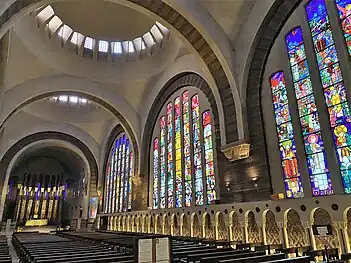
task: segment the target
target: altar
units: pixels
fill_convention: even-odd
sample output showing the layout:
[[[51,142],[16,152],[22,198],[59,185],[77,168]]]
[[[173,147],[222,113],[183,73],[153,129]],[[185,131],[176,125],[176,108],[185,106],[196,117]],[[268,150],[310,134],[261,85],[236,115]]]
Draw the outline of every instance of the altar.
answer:
[[[43,226],[47,226],[48,224],[48,219],[33,219],[31,220],[27,220],[25,224],[26,227],[30,227]]]

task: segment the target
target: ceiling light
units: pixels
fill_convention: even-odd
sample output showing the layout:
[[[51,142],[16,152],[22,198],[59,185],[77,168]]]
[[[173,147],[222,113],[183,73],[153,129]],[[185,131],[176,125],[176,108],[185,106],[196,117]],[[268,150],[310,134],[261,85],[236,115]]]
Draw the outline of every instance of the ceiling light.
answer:
[[[93,39],[90,37],[86,37],[84,45],[85,48],[92,50],[93,48]]]

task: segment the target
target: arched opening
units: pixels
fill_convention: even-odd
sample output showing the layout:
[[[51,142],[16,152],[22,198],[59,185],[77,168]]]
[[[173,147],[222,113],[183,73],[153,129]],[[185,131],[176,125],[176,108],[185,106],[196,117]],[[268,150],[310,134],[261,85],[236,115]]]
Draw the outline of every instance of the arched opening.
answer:
[[[216,214],[216,224],[217,234],[216,239],[219,240],[228,240],[229,238],[228,230],[229,230],[225,222],[223,214],[219,212],[219,213]]]
[[[161,217],[158,215],[156,215],[156,222],[155,222],[156,224],[155,229],[157,234],[162,234],[162,230]]]
[[[23,139],[19,149],[17,143],[6,153],[1,162],[4,173],[5,181],[7,192],[3,193],[5,201],[3,215],[3,220],[10,219],[16,223],[16,225],[22,228],[27,224],[34,226],[45,224],[49,227],[61,226],[64,227],[70,225],[74,230],[79,218],[81,223],[80,227],[85,228],[88,217],[89,183],[91,175],[91,167],[87,158],[81,150],[69,142],[56,139],[52,133],[53,139],[48,139],[36,140],[36,135],[30,136]],[[108,223],[108,228],[112,230],[114,227],[114,218],[111,217]]]
[[[305,230],[302,225],[298,212],[292,209],[285,211],[284,222],[284,227],[286,227],[285,231],[286,235],[287,247],[291,248],[298,247],[306,246],[308,245],[308,241],[307,234]]]
[[[251,243],[256,244],[261,242],[261,236],[259,228],[256,221],[255,214],[251,211],[250,211],[246,214],[247,232],[247,239],[248,243]]]
[[[332,235],[328,235],[324,237],[318,236],[319,235],[314,235],[316,247],[315,249],[319,250],[325,248],[325,244],[328,248],[338,248],[340,253],[341,246],[340,245],[339,237],[339,233],[333,223],[330,215],[328,211],[322,208],[317,208],[311,211],[311,219],[314,221],[310,222],[315,225],[330,225],[332,229]]]
[[[137,226],[136,220],[136,216],[134,214],[132,217],[132,225],[131,230],[132,232],[136,232]]]
[[[177,216],[173,214],[172,217],[172,233],[173,231],[172,235],[174,236],[178,236],[180,235],[179,232],[179,226]]]
[[[121,215],[119,218],[119,222],[118,231],[123,231],[123,218]]]
[[[148,218],[150,218],[149,223],[149,233],[155,233],[155,229],[154,218],[152,215]]]
[[[195,214],[192,214],[191,224],[192,236],[192,237],[196,237],[200,238],[202,237],[202,233],[199,219],[198,215],[194,213]]]
[[[185,215],[187,214],[182,214],[181,217],[181,235],[184,236],[191,236],[191,232],[190,227],[187,216]]]
[[[138,218],[137,225],[137,232],[142,233],[143,231],[143,227],[142,229],[143,225],[143,217],[141,214]]]
[[[264,231],[264,238],[265,244],[270,245],[277,245],[282,244],[282,242],[280,236],[280,231],[273,212],[269,210],[268,210],[263,213]]]
[[[171,233],[169,225],[169,220],[167,215],[164,215],[163,220],[163,234],[170,235]]]
[[[208,213],[204,213],[203,218],[203,237],[206,239],[215,239],[215,230],[213,225],[212,224],[210,215]]]
[[[243,228],[240,223],[239,220],[238,216],[236,212],[231,212],[230,217],[229,215],[230,221],[230,223],[231,241],[239,242],[238,243],[243,241]]]
[[[143,233],[147,233],[149,232],[148,225],[148,217],[149,219],[148,215],[145,215],[143,218],[143,230],[142,228]]]

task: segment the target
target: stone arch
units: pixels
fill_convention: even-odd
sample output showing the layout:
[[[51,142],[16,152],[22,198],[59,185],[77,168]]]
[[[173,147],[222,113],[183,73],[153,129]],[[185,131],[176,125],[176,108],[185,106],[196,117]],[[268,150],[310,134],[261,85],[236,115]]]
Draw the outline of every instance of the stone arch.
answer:
[[[174,213],[172,216],[171,224],[172,226],[172,233],[170,233],[174,236],[178,236],[180,235],[179,230],[179,225],[177,217]]]
[[[142,232],[144,233],[148,233],[149,231],[148,226],[148,222],[149,218],[148,220],[149,217],[147,213],[143,218],[143,227]]]
[[[161,234],[163,233],[162,228],[161,219],[160,215],[156,215],[155,226],[155,233],[157,234]]]
[[[263,227],[262,229],[263,231],[264,243],[268,245],[275,245],[282,244],[282,241],[280,237],[280,232],[274,213],[270,210],[265,210],[262,216]]]
[[[191,236],[191,235],[190,231],[191,232],[187,216],[185,215],[187,214],[182,214],[180,218],[181,224],[181,228],[180,235],[183,236]]]
[[[263,76],[265,70],[268,57],[273,46],[280,32],[288,19],[301,2],[300,0],[275,0],[273,4],[265,16],[263,21],[258,30],[250,50],[250,57],[244,72],[248,72],[244,79],[243,84],[246,88],[246,114],[248,122],[247,129],[251,148],[255,148],[255,152],[250,152],[250,158],[253,163],[259,162],[263,164],[255,171],[268,180],[270,180],[265,130],[263,120],[261,93],[262,82],[264,81]]]
[[[126,231],[130,232],[131,230],[131,216],[129,215],[127,216],[126,217]]]
[[[299,247],[308,245],[308,239],[307,234],[304,228],[300,219],[300,217],[297,211],[293,209],[288,209],[284,214],[284,227],[286,243],[286,246],[290,248]]]
[[[191,233],[192,237],[195,237],[202,238],[202,232],[198,215],[195,213],[193,213],[191,217]]]
[[[47,140],[54,140],[66,142],[72,145],[81,151],[86,159],[88,163],[90,171],[89,193],[91,197],[97,196],[97,184],[98,166],[95,157],[91,151],[83,142],[76,138],[68,134],[59,132],[40,132],[33,134],[29,135],[16,142],[11,148],[6,151],[0,162],[0,183],[0,191],[3,195],[7,193],[7,186],[10,173],[8,173],[8,168],[9,168],[14,157],[24,148],[36,142]],[[1,200],[5,200],[4,195]],[[1,209],[1,219],[3,210]]]
[[[118,218],[116,215],[114,218],[113,227],[113,231],[117,231],[118,229],[117,230],[118,222]]]
[[[141,214],[138,218],[138,222],[137,227],[138,227],[137,232],[142,233],[143,231],[143,217]]]
[[[230,237],[231,241],[240,242],[244,241],[243,240],[243,226],[240,224],[238,216],[236,212],[232,211],[229,216],[230,226]]]
[[[128,224],[127,220],[127,216],[123,216],[123,231],[127,231]]]
[[[216,239],[219,240],[228,240],[229,238],[228,230],[229,230],[224,219],[223,213],[219,212],[216,214]]]
[[[136,215],[133,215],[132,217],[132,221],[131,232],[136,232],[137,230]]]
[[[324,237],[323,238],[319,236],[314,236],[316,248],[317,250],[324,249],[325,244],[326,244],[328,248],[338,248],[339,252],[341,248],[339,236],[339,232],[335,226],[330,215],[328,211],[322,208],[316,208],[311,211],[310,217],[311,223],[311,224],[318,225],[331,225],[333,235]]]
[[[128,135],[134,147],[136,167],[138,172],[139,167],[139,142],[135,131],[139,128],[137,122],[138,122],[137,117],[130,113],[133,111],[127,103],[116,99],[116,101],[110,99],[106,96],[99,96],[102,88],[92,81],[84,80],[80,78],[71,76],[64,75],[62,76],[52,76],[39,78],[22,83],[10,89],[5,96],[8,96],[9,100],[9,105],[5,105],[5,110],[1,114],[1,119],[0,130],[2,130],[7,121],[15,114],[26,106],[36,101],[46,98],[63,94],[83,97],[100,105],[119,119],[124,129]],[[123,112],[122,108],[117,109],[118,102],[129,110]],[[75,90],[69,90],[62,88],[66,85],[69,86],[74,86]],[[114,95],[113,93],[109,93],[109,97]],[[120,110],[124,113],[122,115],[119,110]],[[127,120],[124,116],[128,116]],[[105,89],[104,92],[108,93]]]
[[[208,213],[204,213],[202,217],[203,225],[203,237],[206,239],[215,239],[215,230],[213,224],[212,224],[210,215]]]
[[[149,227],[149,233],[155,233],[155,228],[154,219],[153,215],[150,215],[149,220],[148,229]]]
[[[261,241],[261,235],[259,227],[256,221],[256,219],[255,215],[252,211],[248,211],[245,215],[246,219],[245,217],[247,228],[247,242],[250,243],[260,243]]]
[[[169,220],[167,215],[166,213],[163,217],[163,234],[170,235],[171,233],[169,224]]]
[[[217,47],[216,52],[194,25],[170,5],[160,0],[146,1],[137,1],[129,0],[129,2],[145,9],[162,19],[180,33],[193,47],[202,59],[215,81],[220,91],[220,96],[222,101],[225,120],[228,124],[235,123],[236,127],[237,115],[241,118],[242,109],[240,104],[240,100],[237,88],[230,85],[224,69],[219,60],[224,58],[222,53],[218,57],[216,53],[221,53],[221,48]],[[0,34],[4,34],[16,20],[22,17],[26,13],[33,11],[44,3],[33,0],[22,2],[19,0],[10,0],[12,5],[8,2],[9,7],[1,16],[1,20],[3,23],[0,32]],[[227,143],[235,142],[239,137],[237,130],[233,131],[226,127]],[[232,91],[232,87],[235,92],[233,97]],[[243,126],[238,129],[242,132]],[[234,103],[234,96],[235,98],[237,103]],[[15,14],[19,14],[16,16],[12,16]],[[239,123],[243,123],[241,119]]]
[[[152,135],[156,124],[158,120],[158,115],[167,101],[170,96],[179,89],[188,86],[193,86],[199,89],[204,93],[208,100],[210,104],[213,115],[213,122],[215,127],[219,127],[219,121],[217,105],[213,94],[210,87],[204,79],[198,74],[185,72],[177,75],[170,79],[164,86],[158,94],[153,103],[149,112],[145,126],[143,135],[142,140],[142,152],[145,153],[143,160],[141,163],[141,174],[148,174],[149,168],[150,152],[150,148],[152,144]],[[215,128],[215,139],[220,137],[220,129]],[[216,142],[216,150],[220,152],[220,147],[221,143],[219,139]],[[217,169],[220,169],[219,165]]]

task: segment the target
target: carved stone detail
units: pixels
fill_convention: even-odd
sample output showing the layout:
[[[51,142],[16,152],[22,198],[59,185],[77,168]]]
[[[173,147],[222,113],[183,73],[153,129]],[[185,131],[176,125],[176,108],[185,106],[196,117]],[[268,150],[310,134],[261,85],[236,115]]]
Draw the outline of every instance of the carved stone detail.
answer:
[[[242,159],[245,159],[249,157],[250,149],[250,145],[247,140],[241,140],[233,143],[231,143],[221,147],[221,150],[229,161],[233,162],[234,161]]]

